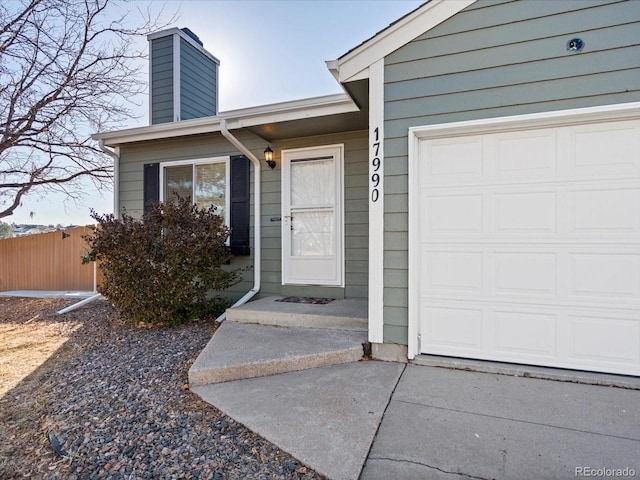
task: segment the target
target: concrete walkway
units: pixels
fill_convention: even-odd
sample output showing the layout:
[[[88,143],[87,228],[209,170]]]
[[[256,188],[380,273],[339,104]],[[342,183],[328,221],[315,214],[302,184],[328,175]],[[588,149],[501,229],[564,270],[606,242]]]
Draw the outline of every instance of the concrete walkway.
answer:
[[[278,446],[315,470],[331,479],[357,479],[359,475],[393,390],[404,368],[403,364],[363,361],[286,373],[270,376],[192,387],[193,391],[225,413]]]
[[[640,476],[640,391],[607,386],[591,385],[387,362],[364,361],[269,376],[194,387],[194,391],[207,401],[291,454],[310,467],[332,479],[520,479],[604,478]]]

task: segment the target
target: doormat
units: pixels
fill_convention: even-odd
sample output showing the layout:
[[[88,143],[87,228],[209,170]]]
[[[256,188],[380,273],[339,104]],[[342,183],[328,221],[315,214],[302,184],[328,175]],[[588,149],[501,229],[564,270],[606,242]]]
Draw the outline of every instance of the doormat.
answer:
[[[293,296],[288,296],[290,297],[285,297],[277,299],[274,301],[283,302],[296,303],[309,304],[324,305],[330,303],[336,299],[330,298],[307,297]]]

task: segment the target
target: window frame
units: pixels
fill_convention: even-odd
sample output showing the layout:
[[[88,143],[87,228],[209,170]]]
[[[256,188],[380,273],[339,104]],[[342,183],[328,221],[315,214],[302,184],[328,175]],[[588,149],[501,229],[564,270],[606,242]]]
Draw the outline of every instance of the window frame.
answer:
[[[171,161],[159,162],[159,196],[161,202],[165,202],[165,168],[169,167],[191,165],[192,167],[192,192],[191,199],[194,204],[196,200],[195,196],[196,180],[196,166],[206,164],[225,163],[225,208],[225,225],[230,226],[231,192],[231,187],[230,156],[221,156],[219,157],[212,157]]]

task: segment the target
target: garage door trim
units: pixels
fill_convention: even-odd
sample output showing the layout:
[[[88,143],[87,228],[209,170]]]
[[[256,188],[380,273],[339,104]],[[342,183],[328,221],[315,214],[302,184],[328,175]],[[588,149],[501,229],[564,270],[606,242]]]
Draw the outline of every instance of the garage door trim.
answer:
[[[412,359],[421,352],[420,343],[420,292],[421,272],[419,215],[420,215],[419,202],[420,181],[419,170],[419,145],[422,140],[461,137],[475,134],[498,133],[527,129],[560,127],[564,126],[640,119],[640,102],[631,103],[513,116],[415,127],[409,128],[408,143],[409,203],[409,225],[408,229],[409,245],[409,271],[408,334],[408,358]]]

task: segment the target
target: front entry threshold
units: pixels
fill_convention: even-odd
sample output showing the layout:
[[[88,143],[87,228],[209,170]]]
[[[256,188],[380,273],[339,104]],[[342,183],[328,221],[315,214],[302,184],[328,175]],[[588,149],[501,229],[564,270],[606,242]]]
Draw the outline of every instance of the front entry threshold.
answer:
[[[294,326],[302,327],[347,330],[366,332],[368,327],[368,305],[366,301],[350,299],[338,299],[325,304],[292,303],[279,301],[282,297],[268,297],[253,301],[239,307],[228,309],[226,315],[229,320],[246,323],[255,323],[265,325]]]

